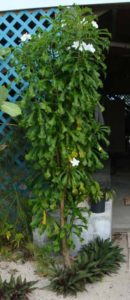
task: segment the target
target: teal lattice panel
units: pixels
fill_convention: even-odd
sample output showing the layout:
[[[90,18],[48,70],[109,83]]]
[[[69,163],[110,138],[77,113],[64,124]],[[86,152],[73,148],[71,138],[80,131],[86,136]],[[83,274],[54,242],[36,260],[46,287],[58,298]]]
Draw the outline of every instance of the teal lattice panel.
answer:
[[[20,39],[23,34],[27,32],[32,35],[35,33],[38,28],[49,31],[52,26],[51,22],[48,20],[48,16],[52,18],[55,18],[56,9],[52,8],[47,10],[41,9],[30,11],[8,12],[0,16],[0,41],[2,46],[6,48],[7,47],[14,47],[20,44],[21,40]],[[4,85],[10,87],[8,98],[8,100],[15,103],[20,96],[21,88],[13,81],[17,76],[17,75],[14,69],[10,67],[10,61],[11,57],[9,56],[4,62],[0,59],[0,85]],[[0,143],[9,141],[12,136],[13,132],[13,127],[9,125],[11,118],[5,114],[0,111]],[[24,167],[24,161],[23,156],[25,149],[21,147],[22,148],[15,146],[14,164],[18,167]],[[23,83],[23,88],[25,83]],[[12,155],[11,153],[7,154]],[[12,161],[12,156],[11,159]]]

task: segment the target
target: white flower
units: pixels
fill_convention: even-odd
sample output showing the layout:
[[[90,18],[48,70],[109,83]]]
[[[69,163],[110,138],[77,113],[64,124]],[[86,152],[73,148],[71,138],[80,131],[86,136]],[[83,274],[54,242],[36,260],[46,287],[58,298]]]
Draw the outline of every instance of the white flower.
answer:
[[[71,159],[70,161],[73,167],[74,166],[78,166],[80,162],[80,161],[75,158]]]
[[[80,52],[81,50],[81,52],[85,50],[85,51],[89,51],[93,53],[95,52],[95,49],[93,45],[91,44],[87,44],[84,42],[80,43],[79,41],[74,41],[76,42],[73,42],[72,46],[67,48],[69,51],[70,48],[79,49]]]
[[[88,22],[85,17],[81,20],[81,22],[79,23],[83,24],[87,24]],[[98,28],[98,25],[96,21],[92,21],[92,23],[93,27]]]
[[[84,42],[83,41],[80,45],[79,49],[82,53],[83,50],[87,50],[87,44]]]
[[[89,22],[85,19],[87,18],[83,18],[80,23],[83,24],[87,24]]]
[[[80,45],[79,50],[82,52],[84,49],[83,43],[81,44]]]
[[[79,41],[76,41],[74,42],[73,43],[70,48],[69,46],[67,49],[70,50],[71,48],[78,49],[80,45]]]
[[[98,25],[96,21],[92,21],[92,23],[93,27],[98,28]]]
[[[31,35],[26,32],[26,33],[21,36],[21,41],[24,42],[28,40],[31,40],[32,36],[31,38]]]
[[[71,47],[76,49],[79,48],[80,44],[79,41],[75,41],[75,43],[74,41]]]
[[[64,23],[62,23],[61,26],[63,28],[67,25]]]
[[[61,26],[62,28],[66,26],[66,24],[64,20],[61,21]]]
[[[95,51],[95,49],[93,45],[91,44],[85,44],[83,41],[83,44],[84,50],[89,51],[92,53],[96,52]]]

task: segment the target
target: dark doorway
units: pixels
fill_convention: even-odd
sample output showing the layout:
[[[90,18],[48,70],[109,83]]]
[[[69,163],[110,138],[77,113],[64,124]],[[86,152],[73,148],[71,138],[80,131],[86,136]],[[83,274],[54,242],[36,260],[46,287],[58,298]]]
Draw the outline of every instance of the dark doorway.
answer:
[[[119,231],[125,231],[130,229],[130,95],[107,95],[104,102],[105,110],[104,115],[105,123],[110,126],[111,130],[110,139],[109,155],[110,159],[110,168],[111,186],[116,192],[116,197],[114,201],[113,210],[113,229]],[[127,204],[126,200],[127,198]]]
[[[115,95],[111,96],[107,95],[105,100],[104,103],[105,108],[104,115],[105,123],[109,126],[111,130],[110,137],[110,144],[109,151],[111,163],[111,175],[115,175],[117,171],[122,168],[125,169],[129,169],[130,167],[130,95]]]
[[[98,17],[100,28],[108,28],[109,32],[111,32],[111,41],[110,50],[106,57],[107,69],[107,75],[104,82],[103,103],[105,107],[104,118],[106,124],[110,126],[111,129],[109,153],[110,157],[109,161],[104,169],[105,174],[110,176],[111,187],[116,190],[116,199],[114,200],[113,211],[113,226],[114,230],[119,230],[123,231],[130,230],[130,202],[128,206],[124,205],[124,199],[127,195],[130,200],[130,29],[130,5],[126,4],[116,5],[103,5],[95,6],[94,10]]]

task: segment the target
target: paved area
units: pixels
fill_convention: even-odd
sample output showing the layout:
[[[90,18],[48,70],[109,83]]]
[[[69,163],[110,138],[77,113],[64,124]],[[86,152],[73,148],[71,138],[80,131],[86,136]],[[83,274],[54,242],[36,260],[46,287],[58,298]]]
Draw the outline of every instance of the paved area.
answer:
[[[120,245],[123,249],[123,251],[126,256],[126,263],[122,264],[121,268],[118,274],[115,274],[110,277],[109,276],[105,276],[102,282],[98,282],[98,283],[86,286],[87,292],[79,293],[76,298],[74,297],[68,297],[65,299],[70,300],[74,299],[81,300],[130,300],[130,255],[129,251],[128,246],[130,246],[130,236],[126,233],[122,234],[116,234],[114,237],[116,243]],[[0,264],[0,272],[3,279],[9,279],[11,273],[13,273],[17,275],[21,275],[24,279],[25,276],[28,280],[39,280],[37,285],[40,289],[35,290],[32,294],[29,299],[32,300],[62,300],[65,298],[62,296],[58,296],[54,293],[45,289],[41,289],[48,284],[48,279],[39,277],[36,272],[35,266],[33,263],[29,262],[22,264],[19,262],[5,262],[1,261]]]
[[[130,174],[129,170],[124,170],[126,171],[119,171],[113,176],[112,177],[112,187],[116,192],[116,196],[113,202],[113,224],[112,226],[114,231],[130,231],[130,206],[125,206],[123,200],[125,196],[130,196]]]

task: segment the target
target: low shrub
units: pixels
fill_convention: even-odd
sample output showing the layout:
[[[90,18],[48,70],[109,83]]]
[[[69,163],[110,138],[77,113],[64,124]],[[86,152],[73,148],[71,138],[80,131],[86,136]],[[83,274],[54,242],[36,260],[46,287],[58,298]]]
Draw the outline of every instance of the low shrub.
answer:
[[[65,296],[72,294],[70,295],[75,295],[78,293],[76,292],[81,292],[85,290],[86,278],[86,272],[81,270],[77,270],[75,267],[75,265],[73,265],[72,268],[64,268],[60,266],[55,266],[53,269],[53,271],[50,277],[50,282],[51,280],[49,287],[50,288],[58,294],[62,294]]]
[[[106,274],[109,275],[117,272],[120,267],[120,265],[125,259],[122,253],[122,249],[109,240],[102,240],[98,238],[95,241],[91,242],[87,245],[83,246],[79,252],[72,265],[72,268],[65,268],[57,266],[54,268],[50,278],[50,288],[59,294],[64,294],[64,296],[71,294],[76,295],[77,292],[85,290],[86,283],[93,283],[102,279]]]
[[[98,277],[103,274],[107,274],[108,275],[112,273],[116,273],[117,271],[120,267],[120,263],[124,261],[124,257],[122,253],[122,249],[118,246],[114,244],[111,240],[108,239],[104,241],[99,238],[98,237],[95,241],[91,242],[87,245],[83,246],[78,255],[76,263],[77,269],[82,269],[90,271],[91,265],[95,268],[94,273],[92,268],[92,281],[93,282],[94,280],[94,276],[93,276],[97,271],[98,273]],[[88,282],[91,282],[91,278],[87,276],[88,280]]]
[[[13,275],[12,275],[9,282],[5,281],[7,280],[2,281],[1,277],[0,280],[0,299],[3,300],[27,300],[29,299],[28,296],[34,289],[37,289],[33,286],[38,282],[36,281],[31,281],[27,282],[26,279],[22,280],[21,276],[19,276],[15,279]]]
[[[10,188],[8,187],[9,188],[7,191],[5,190],[1,192],[0,211],[0,229],[1,227],[0,234],[0,254],[1,256],[2,248],[4,247],[8,247],[11,251],[13,250],[20,249],[24,248],[26,243],[30,241],[31,241],[32,237],[30,225],[31,216],[27,198],[19,191],[14,187]],[[10,184],[11,186],[11,181]]]

